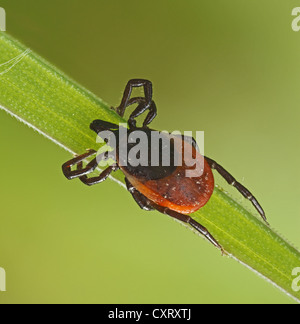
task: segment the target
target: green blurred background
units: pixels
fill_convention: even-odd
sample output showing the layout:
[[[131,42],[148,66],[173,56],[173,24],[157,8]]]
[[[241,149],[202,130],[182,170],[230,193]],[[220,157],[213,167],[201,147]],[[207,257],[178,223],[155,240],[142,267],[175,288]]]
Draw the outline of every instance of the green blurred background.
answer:
[[[0,4],[6,11],[8,32],[114,107],[119,103],[124,86],[129,79],[139,77],[152,80],[159,114],[153,125],[156,129],[205,131],[205,153],[222,164],[254,192],[264,207],[272,227],[296,246],[300,247],[299,188],[299,140],[300,66],[299,62],[300,34],[291,29],[291,10],[300,4],[296,1],[244,1],[154,0],[150,1],[54,0],[2,0]],[[219,252],[202,239],[172,220],[158,213],[148,213],[140,210],[127,192],[112,181],[88,189],[79,182],[68,182],[62,175],[61,164],[71,157],[68,153],[0,110],[1,178],[0,194],[1,210],[0,241],[0,267],[5,268],[7,275],[7,292],[0,294],[0,303],[293,303],[293,301],[261,278],[233,260],[220,256]]]

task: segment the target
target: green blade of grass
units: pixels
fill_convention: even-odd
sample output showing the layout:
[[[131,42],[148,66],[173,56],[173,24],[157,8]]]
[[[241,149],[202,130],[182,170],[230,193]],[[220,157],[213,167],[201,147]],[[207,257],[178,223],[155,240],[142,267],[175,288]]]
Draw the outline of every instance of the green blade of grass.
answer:
[[[124,122],[109,106],[90,92],[73,81],[53,66],[12,38],[5,33],[0,33],[0,108],[22,121],[72,153],[82,154],[87,148],[97,149],[94,133],[89,129],[90,122],[96,118],[101,119],[115,123]],[[220,189],[216,187],[214,193],[207,205],[192,215],[195,220],[207,227],[232,258],[237,260],[259,274],[299,302],[300,298],[300,292],[292,288],[292,283],[295,278],[292,273],[293,269],[300,266],[300,253],[271,229],[233,200]],[[115,172],[111,178],[123,184],[123,175],[119,172]]]

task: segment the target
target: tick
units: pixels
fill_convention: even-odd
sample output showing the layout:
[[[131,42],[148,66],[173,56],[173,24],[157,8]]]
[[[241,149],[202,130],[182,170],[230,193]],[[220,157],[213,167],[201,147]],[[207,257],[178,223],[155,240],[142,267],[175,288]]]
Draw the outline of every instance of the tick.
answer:
[[[119,169],[124,173],[127,189],[141,209],[148,211],[155,210],[188,224],[205,237],[216,247],[224,252],[222,247],[206,228],[188,216],[202,207],[209,201],[214,189],[214,179],[212,170],[216,170],[228,183],[236,188],[246,199],[250,200],[264,221],[267,222],[264,211],[254,196],[228,172],[220,165],[210,158],[201,156],[203,164],[201,175],[192,177],[186,176],[186,171],[190,169],[190,164],[185,160],[180,166],[172,162],[166,166],[160,158],[158,165],[137,165],[132,163],[128,157],[126,161],[121,160],[120,151],[124,142],[129,146],[125,148],[127,154],[134,144],[127,143],[130,136],[136,131],[142,132],[148,140],[148,158],[150,162],[152,138],[151,134],[155,131],[147,127],[157,115],[156,105],[152,98],[152,84],[149,80],[137,79],[132,79],[127,84],[120,105],[115,110],[123,118],[126,108],[134,104],[138,104],[128,119],[128,130],[124,136],[120,136],[120,126],[101,120],[94,120],[89,127],[98,134],[104,131],[109,131],[116,136],[117,140],[114,148],[116,152],[116,161],[97,176],[87,176],[95,171],[101,160],[107,158],[109,151],[99,154],[94,150],[89,150],[85,153],[70,160],[62,166],[63,172],[67,179],[79,178],[85,184],[91,186],[106,180],[111,173]],[[175,154],[183,154],[183,148],[191,153],[193,157],[199,157],[198,148],[194,138],[181,135],[172,138],[169,152],[171,161]],[[131,97],[133,88],[144,87],[144,97]],[[138,127],[136,118],[146,112],[142,126]],[[162,145],[157,145],[156,152],[161,155],[166,151]],[[82,162],[91,157],[95,157],[84,166]]]

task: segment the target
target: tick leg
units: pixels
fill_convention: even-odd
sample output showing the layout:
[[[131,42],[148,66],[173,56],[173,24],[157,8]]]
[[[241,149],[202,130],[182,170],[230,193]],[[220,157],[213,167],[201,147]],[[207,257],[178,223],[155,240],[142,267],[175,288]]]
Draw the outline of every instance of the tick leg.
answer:
[[[124,115],[125,110],[128,105],[128,102],[130,98],[133,88],[138,87],[144,87],[144,92],[145,96],[146,104],[148,107],[151,103],[152,99],[152,84],[150,81],[141,79],[131,79],[133,80],[129,80],[125,88],[122,100],[120,106],[116,109],[119,115],[123,117]]]
[[[176,212],[165,207],[160,206],[155,204],[153,207],[160,212],[170,216],[174,218],[190,225],[199,232],[210,242],[216,247],[220,249],[222,252],[222,254],[226,254],[226,253],[222,247],[217,241],[209,232],[206,228],[194,220],[194,219],[187,215]]]
[[[144,106],[141,104],[136,108],[130,116],[128,121],[129,125],[133,125],[135,128],[136,124],[136,123],[134,119],[136,118],[149,108],[149,111],[143,123],[143,127],[145,127],[152,122],[152,120],[156,117],[157,113],[157,109],[154,101],[152,101],[150,105],[151,106]]]
[[[143,97],[134,97],[129,100],[127,104],[127,107],[136,103],[138,104],[138,105],[134,111],[133,111],[129,117],[128,122],[130,128],[135,128],[136,126],[136,122],[135,118],[139,116],[141,114],[148,109],[146,99]]]
[[[95,177],[87,177],[87,175],[84,175],[79,178],[83,183],[89,186],[97,184],[102,182],[106,180],[111,173],[112,171],[116,171],[119,168],[115,165],[111,165],[113,166],[110,166],[100,173],[100,175]],[[79,168],[81,165],[80,163]]]
[[[136,126],[136,122],[134,119],[136,118],[148,109],[150,110],[143,123],[144,127],[150,123],[154,119],[156,115],[156,106],[152,99],[152,84],[150,81],[141,79],[133,79],[128,82],[124,92],[122,100],[120,106],[116,108],[118,114],[123,117],[125,112],[125,109],[129,106],[135,103],[139,104],[138,106],[130,116],[128,122],[131,128],[133,128]],[[144,89],[144,93],[145,97],[140,97],[130,98],[132,91],[133,87],[141,87],[142,85]]]
[[[95,167],[94,164],[90,165],[87,167],[83,169],[71,171],[71,167],[81,162],[87,158],[95,154],[97,152],[94,150],[88,150],[86,153],[76,157],[70,160],[63,164],[62,168],[63,172],[66,177],[66,178],[70,180],[78,177],[91,172],[95,169],[97,165]]]
[[[263,209],[256,199],[248,189],[247,189],[241,184],[227,171],[220,165],[213,160],[207,157],[205,157],[206,160],[212,169],[216,170],[227,182],[229,184],[233,186],[247,199],[251,201],[251,202],[257,210],[264,221],[269,225],[266,218],[265,213]]]
[[[141,209],[148,211],[151,211],[155,209],[151,206],[151,201],[142,194],[125,178],[126,185],[129,192],[130,192],[134,199]]]

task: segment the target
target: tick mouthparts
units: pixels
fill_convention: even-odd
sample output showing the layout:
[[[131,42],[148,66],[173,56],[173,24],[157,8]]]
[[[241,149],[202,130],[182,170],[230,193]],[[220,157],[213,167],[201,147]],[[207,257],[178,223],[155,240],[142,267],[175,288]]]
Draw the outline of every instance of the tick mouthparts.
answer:
[[[90,125],[90,129],[97,133],[98,134],[100,132],[109,130],[114,131],[118,130],[119,128],[119,126],[115,124],[108,122],[100,120],[94,120]]]

